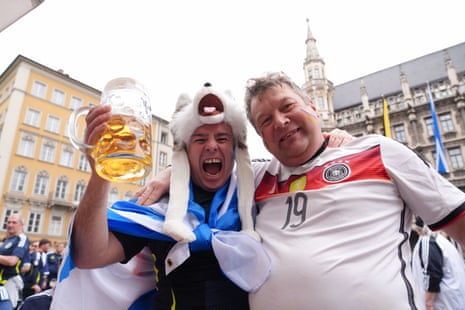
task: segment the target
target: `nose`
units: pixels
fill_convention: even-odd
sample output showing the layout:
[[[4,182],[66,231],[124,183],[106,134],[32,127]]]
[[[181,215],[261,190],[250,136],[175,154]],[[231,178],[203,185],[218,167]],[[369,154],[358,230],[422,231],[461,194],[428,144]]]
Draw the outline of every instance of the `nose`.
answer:
[[[287,126],[287,125],[289,122],[289,121],[288,117],[284,114],[280,112],[276,112],[275,117],[274,115],[274,120],[275,128],[281,128]]]
[[[206,144],[206,150],[210,152],[213,152],[217,150],[218,149],[218,145],[216,139],[212,138],[209,138]]]

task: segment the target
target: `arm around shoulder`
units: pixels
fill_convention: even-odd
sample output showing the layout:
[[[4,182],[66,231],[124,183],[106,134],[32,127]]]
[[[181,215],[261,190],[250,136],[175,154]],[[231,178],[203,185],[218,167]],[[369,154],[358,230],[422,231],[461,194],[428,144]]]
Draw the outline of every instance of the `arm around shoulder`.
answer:
[[[141,205],[150,205],[160,200],[163,195],[169,193],[170,182],[171,176],[171,170],[173,169],[169,166],[151,180],[142,188],[136,192],[135,197],[138,197],[137,203]]]

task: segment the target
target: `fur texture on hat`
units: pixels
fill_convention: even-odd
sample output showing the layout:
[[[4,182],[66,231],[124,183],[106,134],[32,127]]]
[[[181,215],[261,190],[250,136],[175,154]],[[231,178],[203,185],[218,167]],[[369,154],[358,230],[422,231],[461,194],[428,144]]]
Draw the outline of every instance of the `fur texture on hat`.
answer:
[[[174,138],[174,146],[172,158],[172,168],[170,184],[170,193],[169,206],[165,217],[164,232],[179,242],[190,242],[195,240],[195,236],[191,229],[183,222],[186,215],[189,195],[190,169],[186,149],[192,134],[200,126],[206,124],[216,124],[224,122],[231,126],[235,140],[235,153],[238,194],[238,207],[241,220],[242,230],[258,240],[260,239],[254,228],[252,212],[254,189],[254,181],[253,172],[246,142],[247,121],[245,113],[240,105],[236,104],[230,93],[217,91],[207,82],[198,92],[192,101],[187,95],[182,94],[179,98],[170,124],[170,128]]]

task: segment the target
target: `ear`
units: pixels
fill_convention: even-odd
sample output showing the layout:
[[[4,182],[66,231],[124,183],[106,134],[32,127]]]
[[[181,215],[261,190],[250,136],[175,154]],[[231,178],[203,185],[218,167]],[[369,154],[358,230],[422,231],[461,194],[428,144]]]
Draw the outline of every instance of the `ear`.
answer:
[[[189,104],[192,100],[187,93],[182,93],[178,98],[176,105],[176,109],[175,112],[177,112],[181,110],[184,107]]]
[[[318,117],[316,118],[320,118],[320,115],[316,107],[316,106],[312,100],[309,100],[309,105],[313,111],[314,111],[316,116]]]

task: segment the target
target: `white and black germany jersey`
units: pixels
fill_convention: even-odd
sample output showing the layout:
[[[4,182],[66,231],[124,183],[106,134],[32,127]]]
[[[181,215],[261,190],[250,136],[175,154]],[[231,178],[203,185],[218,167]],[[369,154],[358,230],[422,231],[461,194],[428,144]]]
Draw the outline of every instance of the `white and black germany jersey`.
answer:
[[[256,228],[272,261],[272,275],[258,291],[250,295],[251,309],[342,309],[424,309],[424,301],[418,298],[410,267],[411,252],[408,240],[412,215],[417,213],[431,228],[440,228],[465,212],[465,194],[449,183],[413,152],[403,145],[391,139],[373,135],[356,139],[339,148],[326,148],[318,157],[298,168],[283,167],[277,160],[255,164],[257,213]]]

